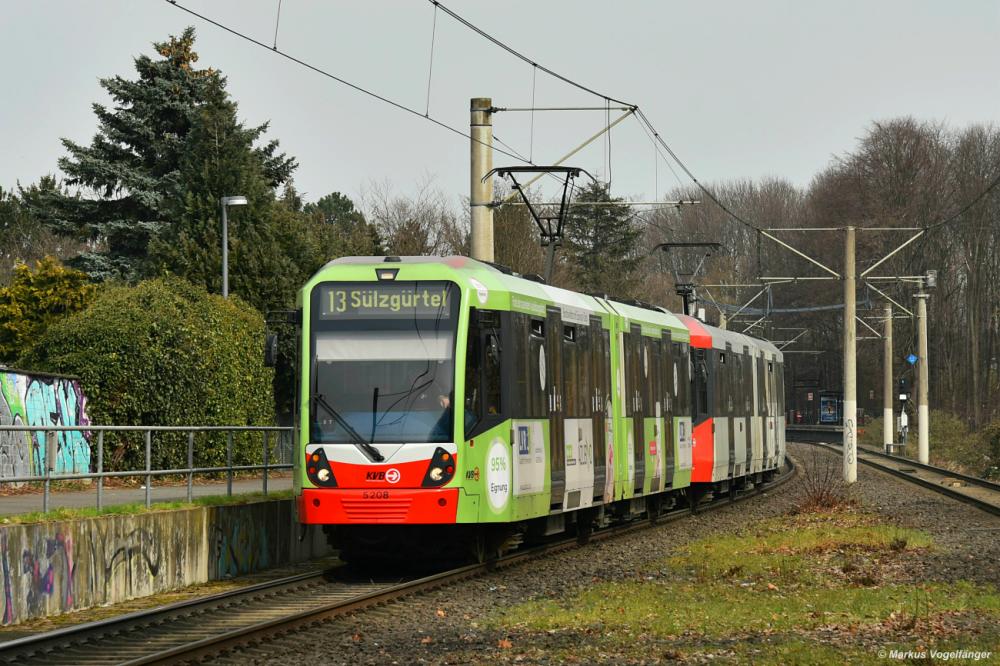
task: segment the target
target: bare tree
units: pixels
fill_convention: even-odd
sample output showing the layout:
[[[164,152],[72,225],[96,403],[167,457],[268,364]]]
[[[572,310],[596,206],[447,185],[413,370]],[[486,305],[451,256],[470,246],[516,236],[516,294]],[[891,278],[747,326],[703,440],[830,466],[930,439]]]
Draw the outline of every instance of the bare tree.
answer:
[[[430,256],[468,253],[469,241],[468,221],[457,212],[456,208],[440,190],[434,187],[432,178],[426,176],[419,184],[415,195],[409,196],[396,193],[387,181],[371,183],[363,193],[362,198],[367,218],[375,225],[384,241],[387,253],[403,256]]]

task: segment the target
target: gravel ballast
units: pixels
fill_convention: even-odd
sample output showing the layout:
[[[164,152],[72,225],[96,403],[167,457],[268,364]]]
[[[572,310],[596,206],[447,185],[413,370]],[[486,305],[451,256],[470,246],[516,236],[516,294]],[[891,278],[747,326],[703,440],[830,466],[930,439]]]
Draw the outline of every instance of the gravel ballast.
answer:
[[[587,637],[580,634],[511,632],[488,627],[483,619],[503,614],[511,607],[530,600],[567,598],[600,582],[646,579],[645,565],[668,554],[677,545],[722,533],[734,533],[765,518],[779,516],[794,508],[802,492],[800,477],[775,490],[735,505],[546,557],[518,566],[276,638],[257,646],[234,651],[217,659],[218,663],[263,664],[365,664],[538,663],[560,661]],[[919,582],[965,580],[996,586],[1000,583],[1000,518],[864,466],[859,465],[858,481],[849,492],[863,508],[879,513],[886,522],[927,532],[936,546],[906,558],[907,577]],[[789,444],[789,452],[803,468],[842,464],[838,455],[806,445]],[[657,649],[647,658],[622,654],[600,655],[596,660],[608,663],[663,663],[673,660],[667,641],[645,641]],[[593,652],[584,661],[594,661]]]

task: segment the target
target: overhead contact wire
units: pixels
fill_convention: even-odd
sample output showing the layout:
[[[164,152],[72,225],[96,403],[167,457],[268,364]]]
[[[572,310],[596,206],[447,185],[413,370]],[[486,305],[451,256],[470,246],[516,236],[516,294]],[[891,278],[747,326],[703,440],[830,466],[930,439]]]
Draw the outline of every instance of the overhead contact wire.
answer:
[[[534,61],[478,27],[436,0],[427,0],[437,6],[454,19],[500,48],[519,59],[537,68],[555,78],[581,90],[589,93],[597,97],[603,98],[625,106],[635,106],[631,104],[596,91],[556,72]]]
[[[356,91],[403,111],[430,122],[457,135],[484,145],[489,145],[465,132],[431,116],[421,113],[417,110],[360,86],[286,52],[268,45],[250,36],[180,4],[175,0],[164,0],[169,4],[201,20],[255,45],[265,49],[301,66],[333,80]],[[527,162],[523,158],[504,150],[494,148],[498,152],[523,162]]]
[[[426,106],[425,117],[429,117],[430,102],[432,78],[434,59],[434,53],[436,33],[436,21],[438,9],[436,5],[433,10],[432,31],[430,48],[429,65],[426,100]]]

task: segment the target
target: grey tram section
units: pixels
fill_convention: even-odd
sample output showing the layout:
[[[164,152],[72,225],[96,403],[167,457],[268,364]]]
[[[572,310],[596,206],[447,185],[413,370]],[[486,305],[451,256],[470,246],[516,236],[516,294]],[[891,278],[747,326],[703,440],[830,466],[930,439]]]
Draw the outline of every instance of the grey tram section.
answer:
[[[580,545],[575,536],[535,548],[516,552],[492,562],[468,565],[422,578],[387,585],[356,584],[324,591],[323,586],[332,585],[326,572],[313,572],[123,616],[20,639],[0,644],[0,663],[34,664],[155,664],[202,658],[277,633],[462,580]],[[704,506],[702,510],[716,510],[774,491],[798,475],[798,469],[790,458],[786,458],[783,473],[770,483],[755,488],[732,499],[726,493]],[[589,540],[612,538],[653,526],[653,520],[638,520],[594,533]],[[683,507],[662,514],[654,524],[660,526],[690,515],[691,508]],[[207,613],[218,620],[218,630],[214,634],[198,617]],[[179,622],[194,624],[187,641],[179,630]],[[255,621],[239,621],[252,614]],[[270,610],[264,613],[250,603]],[[316,595],[310,599],[306,593],[310,590]]]
[[[146,507],[150,507],[153,501],[153,480],[166,476],[186,476],[186,500],[191,501],[195,495],[194,480],[195,475],[224,474],[226,495],[233,495],[235,472],[261,472],[260,490],[266,495],[269,491],[269,471],[291,471],[292,440],[293,428],[278,426],[111,426],[89,425],[65,426],[31,426],[19,424],[15,425],[0,425],[0,433],[21,433],[27,436],[42,432],[46,450],[44,474],[0,478],[0,484],[42,483],[43,487],[41,511],[49,512],[52,497],[59,497],[50,489],[53,481],[95,480],[94,503],[99,510],[105,506],[105,493],[104,480],[110,478],[141,478],[144,482],[143,494],[139,501],[144,501]],[[53,472],[58,435],[64,432],[88,433],[95,449],[95,472],[59,474]],[[141,435],[143,442],[143,469],[107,472],[104,465],[105,439],[107,434],[120,435],[130,433]],[[154,438],[156,434],[179,436],[185,438],[186,466],[167,469],[152,469]],[[226,453],[226,466],[194,466],[198,440],[213,437],[225,437]],[[233,465],[234,441],[237,436],[260,437],[261,464]]]

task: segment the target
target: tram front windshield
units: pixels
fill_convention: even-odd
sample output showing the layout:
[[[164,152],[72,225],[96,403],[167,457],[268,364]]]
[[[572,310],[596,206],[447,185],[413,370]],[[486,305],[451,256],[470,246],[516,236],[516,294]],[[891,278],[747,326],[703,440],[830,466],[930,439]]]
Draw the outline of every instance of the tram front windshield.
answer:
[[[356,443],[357,437],[372,443],[452,442],[454,411],[455,342],[459,309],[459,291],[447,282],[379,282],[371,283],[322,283],[312,291],[310,397],[308,406],[312,442]]]

